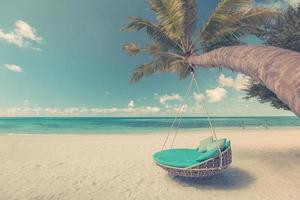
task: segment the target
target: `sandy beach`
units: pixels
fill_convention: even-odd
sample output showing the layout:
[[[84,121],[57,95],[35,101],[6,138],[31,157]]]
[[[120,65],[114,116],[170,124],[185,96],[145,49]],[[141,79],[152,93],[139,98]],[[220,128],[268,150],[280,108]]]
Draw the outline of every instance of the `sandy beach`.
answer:
[[[0,200],[7,200],[16,199],[25,200],[29,199],[40,200],[45,199],[49,200],[100,199],[185,199],[194,200],[203,199],[235,199],[244,200],[269,199],[276,200],[299,199],[300,195],[300,129],[254,130],[218,130],[218,136],[230,138],[232,142],[233,154],[233,164],[223,173],[210,178],[198,180],[172,177],[155,165],[152,160],[152,153],[160,149],[165,134],[161,133],[152,134],[112,135],[0,135]],[[210,134],[204,131],[199,133],[195,132],[180,133],[177,138],[176,147],[195,147],[200,139]]]

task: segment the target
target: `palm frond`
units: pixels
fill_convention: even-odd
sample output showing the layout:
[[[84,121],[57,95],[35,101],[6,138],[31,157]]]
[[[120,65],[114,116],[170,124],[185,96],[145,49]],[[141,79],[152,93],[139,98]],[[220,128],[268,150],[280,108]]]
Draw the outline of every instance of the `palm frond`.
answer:
[[[186,79],[191,73],[192,71],[191,67],[185,62],[181,60],[176,60],[170,63],[170,67],[168,68],[168,72],[174,73],[178,74],[180,80]]]
[[[164,72],[166,68],[166,62],[162,59],[157,59],[159,60],[155,60],[147,64],[144,64],[140,66],[133,71],[132,76],[130,80],[131,83],[139,81],[139,80],[155,73]]]
[[[151,55],[156,56],[162,56],[162,51],[164,52],[166,49],[164,47],[157,43],[150,43],[152,44],[147,44],[144,48],[145,51],[150,53]]]
[[[202,44],[202,49],[204,53],[211,51],[215,49],[227,46],[229,46],[241,45],[246,44],[238,39],[240,38],[238,38],[233,36],[227,35],[229,36],[222,39],[223,40],[218,40],[210,42],[209,42]]]
[[[262,7],[258,7],[254,8],[251,8],[242,10],[236,14],[234,16],[238,18],[240,22],[240,23],[245,24],[263,25],[267,20],[274,19],[274,17],[278,17],[277,16],[282,13],[279,10],[275,9],[266,8]]]
[[[259,36],[260,39],[264,40],[266,44],[283,48],[295,51],[300,52],[300,3],[298,7],[296,7],[290,6],[282,16],[278,17],[275,23],[271,23],[266,27],[264,32],[260,35]]]
[[[127,44],[123,45],[122,50],[126,53],[130,55],[134,55],[134,56],[140,52],[140,49],[137,43],[133,42],[129,42],[131,43],[125,43]]]
[[[183,0],[149,0],[149,4],[151,9],[155,12],[158,20],[161,25],[161,27],[165,34],[167,34],[171,39],[176,40],[181,40],[184,34],[184,29],[185,15],[184,4]]]
[[[134,70],[130,82],[136,82],[140,80],[141,79],[156,73],[161,73],[165,72],[174,73],[179,75],[180,79],[186,78],[190,74],[191,70],[187,63],[184,60],[172,57],[161,57],[155,60],[154,60],[147,64],[142,65]]]
[[[185,36],[189,37],[191,38],[194,31],[195,31],[197,20],[197,1],[195,0],[182,0],[184,4],[183,4],[185,16],[184,17],[184,30]]]
[[[238,19],[235,23],[233,20],[233,25],[237,27],[242,27],[235,32],[236,33],[241,35],[248,34],[257,34],[261,32],[261,27],[266,24],[268,24],[271,22],[281,14],[278,10],[274,9],[259,7],[255,8],[254,8],[243,10],[239,12],[234,15],[234,18]]]
[[[239,9],[249,7],[252,2],[252,0],[222,0],[218,5],[215,10],[210,16],[208,20],[205,24],[200,32],[200,36],[202,40],[206,41],[210,41],[212,36],[216,33],[222,31],[230,22],[230,26],[227,28],[232,28],[231,24],[232,20],[236,20],[237,19],[233,19],[233,14],[237,12],[238,12]]]
[[[238,43],[238,38],[248,34],[255,34],[259,32],[261,26],[267,23],[271,20],[278,16],[279,12],[275,9],[258,7],[254,8],[251,8],[252,0],[222,0],[219,4],[214,12],[210,17],[208,21],[203,28],[200,33],[200,39],[207,44],[217,44],[224,39],[229,44],[231,40],[234,43]]]
[[[280,16],[273,22],[269,23],[265,26],[265,30],[261,33],[260,32],[259,38],[263,40],[265,44],[295,51],[300,52],[300,35],[298,34],[300,31],[300,4],[296,7],[292,6],[288,7],[284,14]],[[273,107],[282,109],[289,110],[289,107],[284,103],[270,90],[260,83],[252,81],[248,86],[246,90],[246,99],[257,98],[260,102],[265,103],[265,102],[270,103]]]
[[[145,30],[146,34],[157,43],[167,49],[174,49],[178,51],[180,50],[180,48],[179,44],[176,43],[176,41],[172,40],[170,36],[163,32],[160,25],[153,24],[153,23],[148,20],[138,17],[129,17],[129,21],[127,25],[121,30],[124,31],[136,31]]]
[[[149,53],[153,56],[159,57],[163,57],[168,58],[168,57],[180,59],[184,59],[185,57],[178,54],[170,51],[162,46],[156,43],[150,43],[152,44],[147,44],[144,48],[145,51]]]
[[[246,93],[245,99],[257,98],[261,103],[269,103],[274,107],[278,109],[290,110],[290,108],[277,97],[275,93],[274,93],[270,90],[260,83],[252,81],[251,81],[245,90],[244,90]]]

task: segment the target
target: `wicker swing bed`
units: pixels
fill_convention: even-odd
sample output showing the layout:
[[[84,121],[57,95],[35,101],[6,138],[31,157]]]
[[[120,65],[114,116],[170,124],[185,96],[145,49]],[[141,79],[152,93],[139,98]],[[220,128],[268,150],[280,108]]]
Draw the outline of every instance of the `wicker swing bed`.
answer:
[[[232,153],[231,149],[230,140],[226,139],[218,139],[212,124],[211,120],[204,102],[201,102],[203,107],[206,112],[212,135],[211,137],[200,141],[200,146],[196,148],[173,148],[174,144],[181,121],[184,110],[186,100],[190,93],[193,84],[195,84],[198,94],[201,94],[199,87],[196,80],[194,72],[192,72],[192,78],[182,102],[181,106],[172,124],[171,130],[176,129],[172,141],[170,137],[171,131],[167,135],[162,146],[161,150],[157,152],[153,155],[153,159],[156,165],[167,171],[170,174],[174,176],[189,177],[209,177],[215,175],[219,173],[225,169],[231,164],[232,160]],[[171,143],[170,148],[166,148],[167,143]],[[209,149],[209,146],[215,147]],[[201,151],[198,150],[202,147]]]

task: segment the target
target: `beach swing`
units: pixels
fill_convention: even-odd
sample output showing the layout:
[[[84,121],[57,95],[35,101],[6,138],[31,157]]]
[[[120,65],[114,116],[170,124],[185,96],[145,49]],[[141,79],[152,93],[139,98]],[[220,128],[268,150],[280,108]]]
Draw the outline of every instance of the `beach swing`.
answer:
[[[212,135],[211,137],[201,140],[199,146],[196,148],[173,148],[173,147],[181,121],[183,113],[185,109],[185,102],[190,93],[193,83],[195,84],[198,94],[201,94],[194,74],[192,71],[192,79],[189,85],[179,110],[172,124],[171,129],[176,129],[172,141],[170,141],[170,135],[171,131],[167,135],[162,146],[161,151],[155,153],[153,157],[155,164],[162,168],[172,175],[174,176],[191,177],[207,177],[212,176],[220,172],[225,169],[231,164],[232,160],[232,153],[231,149],[230,140],[226,139],[218,139],[212,124],[206,106],[202,101],[202,106],[206,112]],[[165,149],[168,142],[172,144],[169,149]],[[176,125],[177,119],[178,121]]]

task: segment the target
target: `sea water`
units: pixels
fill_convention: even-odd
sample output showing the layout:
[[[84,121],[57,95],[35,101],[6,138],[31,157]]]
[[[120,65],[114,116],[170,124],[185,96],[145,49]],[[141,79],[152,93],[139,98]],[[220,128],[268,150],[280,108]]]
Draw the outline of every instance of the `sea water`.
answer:
[[[126,117],[76,117],[72,118],[68,117],[37,117],[31,118],[27,117],[25,118],[19,117],[17,118],[0,118],[0,134],[91,134],[136,133],[145,133],[169,131],[174,118],[168,117],[144,117],[140,118]],[[296,117],[213,117],[211,118],[213,126],[217,129],[251,129],[258,128],[262,129],[281,128],[291,128],[296,127],[300,128],[300,119]],[[202,130],[210,128],[207,118],[203,117],[186,117],[181,119],[179,127],[175,122],[175,126],[182,130]]]

